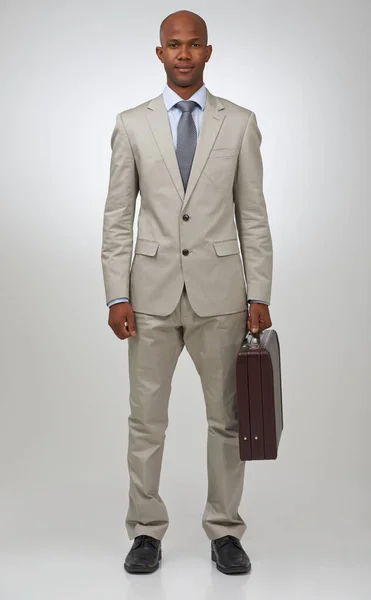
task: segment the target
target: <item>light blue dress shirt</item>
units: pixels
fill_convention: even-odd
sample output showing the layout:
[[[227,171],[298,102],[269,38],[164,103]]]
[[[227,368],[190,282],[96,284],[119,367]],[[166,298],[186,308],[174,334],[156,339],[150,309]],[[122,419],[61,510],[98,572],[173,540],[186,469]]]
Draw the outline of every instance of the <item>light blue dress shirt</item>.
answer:
[[[166,83],[163,92],[163,98],[165,106],[168,112],[168,116],[174,145],[175,149],[177,145],[177,130],[179,121],[182,113],[181,109],[174,106],[175,104],[183,99],[174,91]],[[199,106],[196,106],[192,112],[192,116],[196,126],[197,136],[199,136],[202,120],[206,102],[206,88],[204,84],[188,99],[197,102]],[[107,303],[108,307],[121,302],[128,302],[129,298],[116,298]],[[249,302],[260,302],[264,304],[268,303],[258,300],[249,300]]]

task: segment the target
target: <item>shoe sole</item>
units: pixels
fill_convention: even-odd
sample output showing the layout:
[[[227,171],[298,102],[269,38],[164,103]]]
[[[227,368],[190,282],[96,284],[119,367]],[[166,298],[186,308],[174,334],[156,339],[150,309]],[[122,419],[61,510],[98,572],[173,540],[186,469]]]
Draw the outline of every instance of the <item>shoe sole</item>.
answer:
[[[225,574],[242,574],[250,572],[251,568],[251,563],[246,567],[231,567],[228,569],[220,566],[217,561],[216,555],[214,551],[215,550],[211,550],[211,558],[216,564],[217,569],[221,572]]]
[[[157,570],[159,566],[159,562],[161,561],[162,557],[162,550],[160,549],[158,560],[156,564],[152,567],[130,567],[125,564],[127,563],[124,563],[124,567],[127,572],[134,574],[140,574],[151,573]]]

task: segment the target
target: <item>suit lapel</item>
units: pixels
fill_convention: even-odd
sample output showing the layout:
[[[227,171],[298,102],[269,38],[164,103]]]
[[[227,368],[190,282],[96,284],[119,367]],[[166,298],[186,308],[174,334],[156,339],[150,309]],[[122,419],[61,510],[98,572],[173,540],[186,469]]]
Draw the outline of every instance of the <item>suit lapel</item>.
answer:
[[[188,182],[186,192],[184,190],[174,146],[172,136],[171,129],[166,108],[164,103],[162,94],[151,100],[147,106],[147,115],[148,121],[163,158],[166,164],[180,199],[185,207],[201,174],[214,142],[217,136],[225,116],[222,112],[224,106],[218,97],[211,94],[206,87],[206,102],[196,149]]]
[[[206,91],[206,102],[202,120],[201,127],[191,170],[183,202],[183,209],[186,206],[200,176],[222,124],[225,117],[223,113],[224,106],[218,97],[212,95],[207,89]]]
[[[184,190],[179,168],[175,152],[170,125],[162,94],[148,102],[147,108],[147,118],[151,129],[174,184],[178,192],[181,201],[183,201],[184,195]]]

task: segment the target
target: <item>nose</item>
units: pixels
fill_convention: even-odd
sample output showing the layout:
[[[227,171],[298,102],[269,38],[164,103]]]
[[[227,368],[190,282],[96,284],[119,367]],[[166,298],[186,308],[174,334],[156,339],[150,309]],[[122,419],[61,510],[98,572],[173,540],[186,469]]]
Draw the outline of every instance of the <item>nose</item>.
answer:
[[[180,59],[182,60],[190,58],[191,56],[189,48],[185,45],[183,46],[181,46],[178,55],[178,60]]]

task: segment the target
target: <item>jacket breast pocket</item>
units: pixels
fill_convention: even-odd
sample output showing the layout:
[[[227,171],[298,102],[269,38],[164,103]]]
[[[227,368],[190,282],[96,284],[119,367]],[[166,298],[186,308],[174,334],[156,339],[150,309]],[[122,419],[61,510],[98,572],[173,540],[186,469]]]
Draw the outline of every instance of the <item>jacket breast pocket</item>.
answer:
[[[237,239],[229,239],[231,240],[226,240],[215,242],[213,243],[215,251],[218,256],[224,256],[236,254],[239,254],[239,248]]]
[[[135,251],[135,255],[140,254],[142,254],[148,256],[155,256],[157,252],[159,245],[159,243],[155,241],[151,240],[147,240],[142,238],[138,238],[136,242]]]
[[[218,158],[229,157],[233,157],[237,155],[239,151],[238,148],[232,147],[222,147],[218,148],[215,148],[211,150],[209,155],[209,159]]]
[[[219,148],[211,151],[207,160],[204,166],[203,173],[218,191],[223,190],[227,191],[231,189],[233,184],[238,157],[238,151],[234,148]]]

